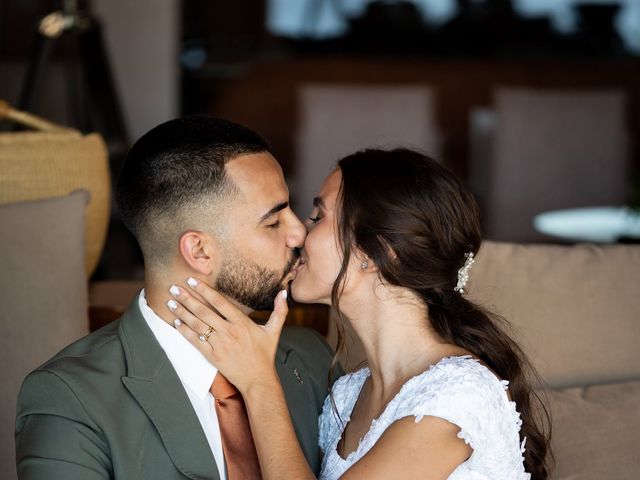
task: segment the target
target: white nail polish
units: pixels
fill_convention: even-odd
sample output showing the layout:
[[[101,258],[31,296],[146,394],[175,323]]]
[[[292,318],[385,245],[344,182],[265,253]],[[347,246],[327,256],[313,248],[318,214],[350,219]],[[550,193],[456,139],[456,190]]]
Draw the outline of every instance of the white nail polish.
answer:
[[[172,310],[174,310],[178,308],[178,306],[177,302],[173,300],[169,300],[167,303],[168,308]]]
[[[177,296],[180,294],[180,290],[177,286],[173,285],[172,285],[169,290],[169,291],[172,295]]]
[[[288,292],[287,290],[283,290],[282,297],[285,301],[286,300],[288,296]]]
[[[191,287],[193,288],[197,287],[198,283],[198,282],[195,278],[191,277],[190,276],[187,280],[187,284]]]
[[[177,319],[175,319],[174,321],[174,325],[177,329],[182,323],[181,320]]]

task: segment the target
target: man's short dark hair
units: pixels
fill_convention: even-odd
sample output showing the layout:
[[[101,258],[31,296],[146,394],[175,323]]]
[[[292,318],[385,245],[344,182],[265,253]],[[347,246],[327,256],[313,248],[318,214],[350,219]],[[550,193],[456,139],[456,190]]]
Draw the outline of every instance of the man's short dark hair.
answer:
[[[121,171],[116,190],[116,201],[124,223],[137,239],[147,260],[151,256],[155,257],[166,254],[179,235],[188,227],[183,218],[188,207],[193,211],[207,202],[228,198],[234,188],[225,174],[225,164],[240,155],[270,151],[267,142],[252,130],[226,120],[207,116],[189,116],[166,122],[154,128],[140,138],[132,147]],[[174,231],[166,231],[171,225],[175,226]]]

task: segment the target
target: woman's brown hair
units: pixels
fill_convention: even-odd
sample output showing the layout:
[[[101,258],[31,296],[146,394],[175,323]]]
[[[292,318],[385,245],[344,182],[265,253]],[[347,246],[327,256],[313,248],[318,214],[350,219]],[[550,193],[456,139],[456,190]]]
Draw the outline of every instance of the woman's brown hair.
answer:
[[[454,289],[457,283],[457,273],[465,261],[465,253],[478,251],[481,243],[479,212],[475,199],[458,178],[438,162],[417,152],[405,149],[383,150],[368,149],[343,158],[337,163],[342,176],[338,205],[338,236],[343,255],[341,269],[332,290],[332,302],[338,317],[338,345],[336,357],[344,350],[344,319],[340,313],[339,303],[352,251],[357,250],[375,262],[382,280],[388,284],[410,289],[426,304],[431,329],[442,339],[470,351],[502,379],[509,380],[509,392],[521,416],[521,442],[526,436],[525,467],[534,480],[543,480],[548,478],[547,460],[550,456],[549,443],[550,433],[545,433],[543,426],[551,428],[547,410],[532,388],[532,379],[537,379],[536,373],[519,346],[506,332],[506,321],[470,301]]]

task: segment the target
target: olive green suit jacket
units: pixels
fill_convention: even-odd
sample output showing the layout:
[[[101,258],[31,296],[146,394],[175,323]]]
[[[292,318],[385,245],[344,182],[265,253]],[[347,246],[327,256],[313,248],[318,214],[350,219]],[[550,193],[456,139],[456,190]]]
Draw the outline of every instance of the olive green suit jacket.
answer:
[[[120,319],[72,344],[26,377],[18,398],[16,426],[16,450],[18,473],[20,480],[175,479],[219,479],[218,469],[202,428],[177,374],[143,318],[136,299]],[[277,353],[276,363],[298,439],[313,471],[319,471],[318,429],[317,422],[327,390],[327,375],[333,353],[320,336],[308,329],[285,327]]]

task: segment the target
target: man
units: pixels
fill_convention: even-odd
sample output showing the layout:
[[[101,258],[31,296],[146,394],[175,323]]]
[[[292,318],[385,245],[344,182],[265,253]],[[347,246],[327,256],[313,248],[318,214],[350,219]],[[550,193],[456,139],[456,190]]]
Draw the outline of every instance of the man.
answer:
[[[247,423],[240,396],[233,414],[224,407],[229,402],[215,392],[215,383],[225,379],[173,326],[175,318],[167,304],[170,286],[193,276],[205,279],[246,311],[272,308],[274,297],[293,277],[292,269],[307,232],[288,206],[288,191],[280,168],[262,137],[239,125],[208,117],[189,117],[164,123],[147,133],[133,146],[123,168],[116,193],[123,220],[139,242],[145,261],[145,287],[119,320],[69,346],[26,378],[19,396],[16,429],[17,466],[20,479],[222,479],[259,478],[254,449]],[[303,329],[284,329],[276,361],[297,435],[312,469],[318,471],[317,420],[327,389],[327,374],[333,353],[318,335]]]

